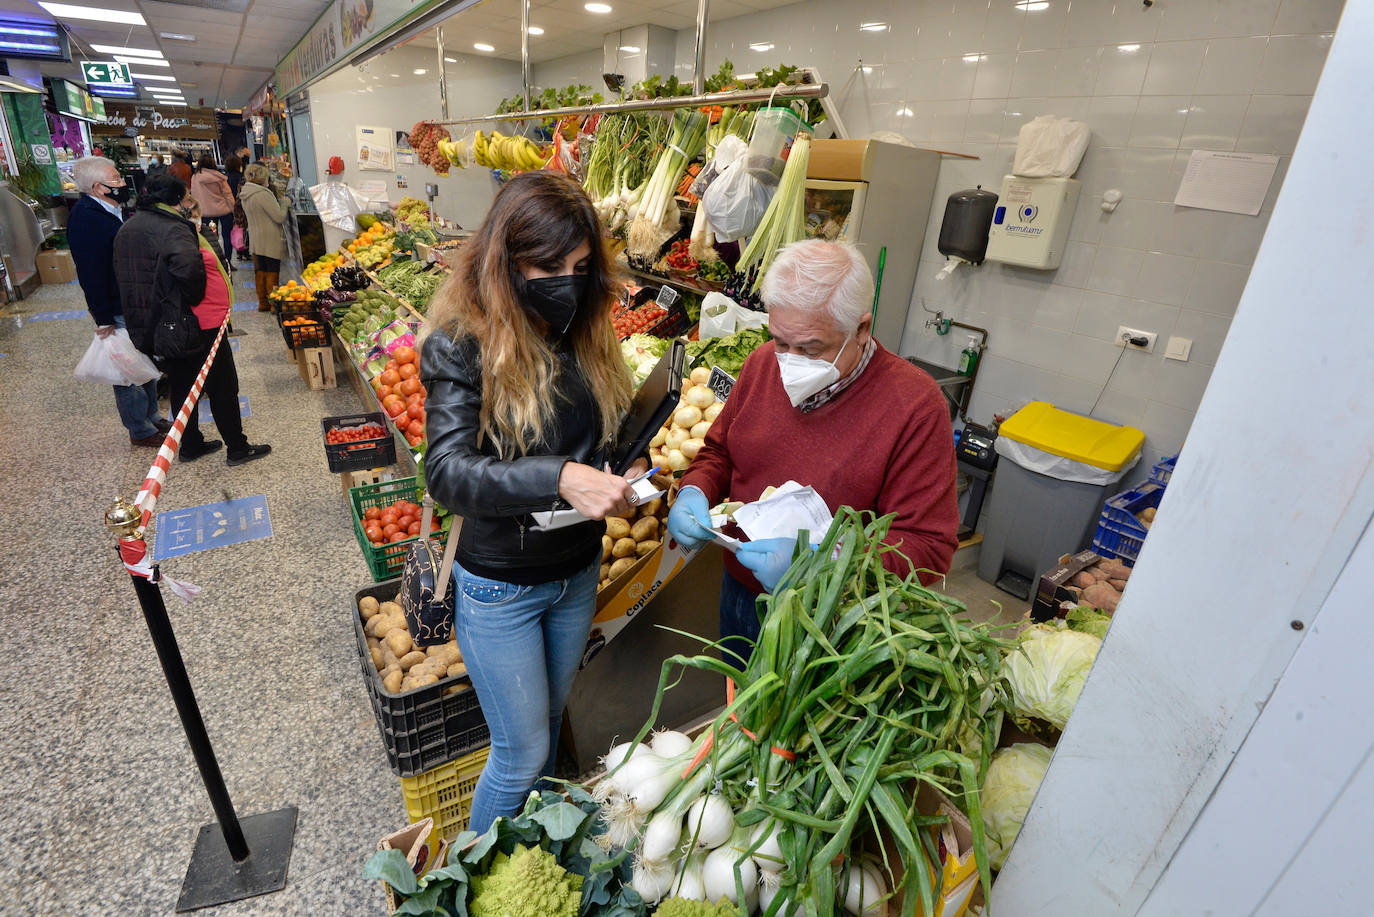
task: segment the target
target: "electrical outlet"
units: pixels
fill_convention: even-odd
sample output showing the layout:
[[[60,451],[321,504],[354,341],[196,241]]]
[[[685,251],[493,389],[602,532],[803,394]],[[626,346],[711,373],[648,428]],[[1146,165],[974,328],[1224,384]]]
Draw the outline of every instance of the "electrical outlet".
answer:
[[[1153,352],[1157,337],[1157,333],[1130,328],[1126,326],[1119,326],[1114,341],[1117,346],[1149,353]],[[1147,339],[1145,344],[1132,343],[1142,338]]]

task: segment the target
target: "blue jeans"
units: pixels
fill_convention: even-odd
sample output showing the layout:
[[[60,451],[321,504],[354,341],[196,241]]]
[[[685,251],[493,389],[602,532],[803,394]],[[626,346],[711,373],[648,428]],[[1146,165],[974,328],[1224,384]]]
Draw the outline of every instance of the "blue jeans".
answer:
[[[579,666],[594,614],[599,565],[595,563],[569,578],[532,586],[512,584],[474,575],[455,562],[455,634],[491,733],[490,755],[474,792],[469,829],[484,834],[496,817],[517,814],[537,780],[553,773],[564,704]]]
[[[119,386],[113,387],[118,412],[122,422],[128,431],[131,439],[142,439],[160,433],[154,422],[160,418],[157,391],[157,380],[155,379],[141,385]],[[114,323],[117,328],[126,328],[123,315],[115,316]]]
[[[757,607],[758,597],[726,571],[722,577],[719,615],[722,658],[728,664],[742,668],[751,655],[753,642],[757,641],[762,626]]]

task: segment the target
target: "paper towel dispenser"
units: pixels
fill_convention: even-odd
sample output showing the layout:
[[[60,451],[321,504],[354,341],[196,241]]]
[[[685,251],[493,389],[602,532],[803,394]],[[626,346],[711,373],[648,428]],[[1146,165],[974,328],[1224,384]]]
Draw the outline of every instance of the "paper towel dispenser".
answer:
[[[955,192],[948,197],[938,241],[938,249],[941,254],[962,259],[972,264],[980,264],[984,259],[988,244],[988,235],[994,216],[998,195],[979,186],[974,189],[967,189]]]
[[[999,203],[995,206],[985,260],[1039,269],[1055,269],[1060,265],[1079,194],[1080,181],[1065,177],[1034,178],[1006,175],[1003,180]]]

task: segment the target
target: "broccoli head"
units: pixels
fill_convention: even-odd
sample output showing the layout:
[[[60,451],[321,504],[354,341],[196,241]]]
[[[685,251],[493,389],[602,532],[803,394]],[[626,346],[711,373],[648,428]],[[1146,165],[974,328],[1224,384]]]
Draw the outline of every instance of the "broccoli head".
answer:
[[[535,914],[544,917],[578,917],[581,903],[582,877],[566,871],[552,854],[539,848],[527,848],[520,846],[508,857],[498,854],[488,874],[473,880],[476,893],[470,905],[471,917],[528,917]]]

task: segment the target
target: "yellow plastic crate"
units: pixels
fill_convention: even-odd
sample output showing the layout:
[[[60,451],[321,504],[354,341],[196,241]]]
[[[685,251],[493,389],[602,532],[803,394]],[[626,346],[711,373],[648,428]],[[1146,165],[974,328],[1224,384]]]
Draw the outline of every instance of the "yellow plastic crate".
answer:
[[[428,817],[434,819],[434,834],[438,837],[450,840],[467,828],[473,795],[489,753],[489,746],[412,777],[401,777],[400,781],[409,820],[414,823]]]
[[[998,430],[999,435],[1055,455],[1107,470],[1118,471],[1134,459],[1143,445],[1144,432],[1132,427],[1115,425],[1059,409],[1047,402],[1032,401],[1005,421]]]

